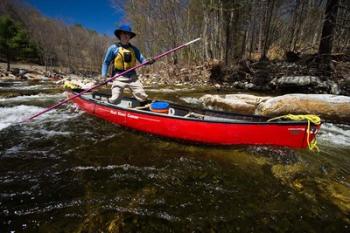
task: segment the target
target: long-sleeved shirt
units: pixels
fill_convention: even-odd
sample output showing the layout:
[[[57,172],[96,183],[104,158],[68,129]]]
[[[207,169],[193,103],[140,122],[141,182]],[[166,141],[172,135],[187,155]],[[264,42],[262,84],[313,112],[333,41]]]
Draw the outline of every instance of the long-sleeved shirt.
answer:
[[[114,59],[118,53],[119,48],[115,43],[108,48],[102,65],[102,69],[101,73],[102,77],[106,77],[107,76],[108,68],[110,64]],[[146,62],[146,58],[142,55],[138,48],[134,47],[136,46],[129,45],[134,49],[136,57],[137,60],[141,63],[142,63]],[[129,77],[135,74],[137,72],[134,70],[129,72],[128,73],[124,75],[128,77]]]

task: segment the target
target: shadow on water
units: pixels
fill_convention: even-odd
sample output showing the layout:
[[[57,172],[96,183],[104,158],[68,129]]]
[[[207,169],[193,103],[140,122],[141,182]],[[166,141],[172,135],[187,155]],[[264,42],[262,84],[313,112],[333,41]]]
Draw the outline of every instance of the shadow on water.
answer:
[[[320,145],[322,152],[318,154],[302,150],[262,147],[220,147],[196,145],[168,140],[125,129],[73,110],[68,107],[52,113],[28,125],[9,126],[0,130],[0,206],[0,232],[203,232],[348,232],[350,223],[349,216],[349,178],[350,162],[348,157],[349,147],[325,146]]]

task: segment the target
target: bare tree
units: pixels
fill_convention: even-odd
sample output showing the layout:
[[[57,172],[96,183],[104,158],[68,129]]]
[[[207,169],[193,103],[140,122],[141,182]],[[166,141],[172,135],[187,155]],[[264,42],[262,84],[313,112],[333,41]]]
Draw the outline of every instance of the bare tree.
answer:
[[[337,16],[339,0],[328,0],[327,3],[325,14],[325,18],[322,31],[321,40],[319,48],[319,54],[323,55],[325,54],[329,54],[332,52],[333,42]]]

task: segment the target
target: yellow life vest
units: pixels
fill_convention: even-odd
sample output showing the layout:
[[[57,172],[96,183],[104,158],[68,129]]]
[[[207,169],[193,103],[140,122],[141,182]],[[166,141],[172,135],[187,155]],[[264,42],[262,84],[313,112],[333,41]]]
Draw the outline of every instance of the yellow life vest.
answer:
[[[136,66],[136,54],[132,46],[125,48],[117,44],[118,48],[118,53],[115,58],[114,61],[114,69],[118,71],[122,71],[127,70],[135,66]]]

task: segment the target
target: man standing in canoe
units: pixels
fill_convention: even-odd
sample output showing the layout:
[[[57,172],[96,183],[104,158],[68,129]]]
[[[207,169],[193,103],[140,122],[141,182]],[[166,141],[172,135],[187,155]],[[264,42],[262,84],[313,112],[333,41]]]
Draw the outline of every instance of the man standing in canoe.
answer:
[[[144,63],[148,61],[148,64],[154,64],[154,59],[147,60],[141,53],[138,48],[129,43],[130,39],[136,36],[129,25],[122,25],[114,31],[115,36],[121,41],[114,44],[109,47],[106,53],[102,66],[102,77],[105,78],[107,77],[108,67],[113,60],[113,65],[112,76],[118,73],[120,73],[133,67],[136,66],[136,60],[141,63]],[[127,73],[122,76],[115,79],[112,84],[112,95],[109,99],[109,103],[117,103],[120,101],[124,89],[127,88],[131,89],[133,95],[137,100],[141,102],[146,100],[148,96],[147,96],[135,70],[134,70]]]

